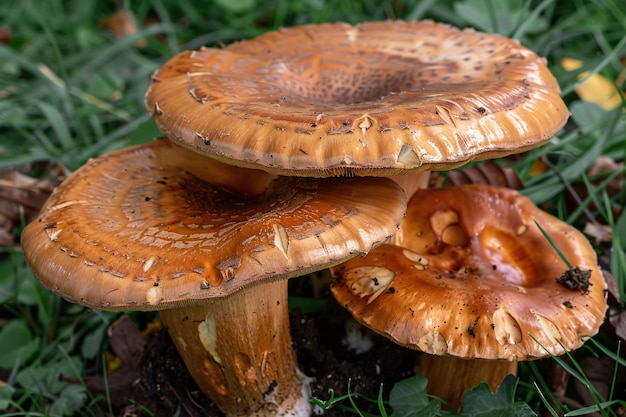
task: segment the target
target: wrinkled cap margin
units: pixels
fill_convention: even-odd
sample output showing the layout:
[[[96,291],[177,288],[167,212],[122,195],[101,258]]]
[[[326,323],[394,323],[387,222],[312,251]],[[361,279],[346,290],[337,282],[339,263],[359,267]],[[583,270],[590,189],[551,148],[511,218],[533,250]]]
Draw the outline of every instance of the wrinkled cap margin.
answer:
[[[166,139],[113,152],[92,160],[74,173],[56,189],[44,206],[38,219],[27,226],[22,235],[22,244],[27,263],[44,286],[68,300],[95,308],[115,310],[149,310],[169,308],[231,294],[243,287],[273,279],[284,279],[327,267],[374,248],[395,232],[405,210],[406,202],[403,192],[393,181],[383,178],[322,179],[287,177],[276,178],[264,172],[229,166],[173,145]]]
[[[562,128],[570,114],[560,96],[559,86],[541,57],[513,40],[468,29],[462,30],[430,21],[412,22],[389,21],[364,23],[354,26],[342,23],[303,26],[271,32],[254,39],[235,43],[223,49],[211,48],[183,52],[169,60],[154,74],[145,98],[146,106],[162,131],[181,145],[231,164],[262,169],[277,174],[321,177],[342,175],[388,176],[427,170],[448,170],[474,160],[494,158],[524,151],[545,143]]]
[[[531,201],[512,190],[483,185],[466,185],[435,190],[419,190],[411,199],[394,244],[384,244],[364,256],[355,258],[333,268],[335,278],[331,287],[334,297],[366,326],[402,345],[432,354],[471,358],[521,360],[557,355],[580,347],[588,337],[595,335],[603,321],[606,309],[606,286],[596,262],[596,255],[585,237],[576,229],[534,206]],[[569,269],[540,231],[535,221],[546,231],[574,268]]]

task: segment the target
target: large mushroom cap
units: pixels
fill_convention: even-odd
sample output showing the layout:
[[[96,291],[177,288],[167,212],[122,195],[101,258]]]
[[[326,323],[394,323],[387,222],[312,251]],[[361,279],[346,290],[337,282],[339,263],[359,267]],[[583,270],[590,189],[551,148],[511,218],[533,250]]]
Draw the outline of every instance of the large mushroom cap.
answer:
[[[301,275],[310,270],[320,269],[371,249],[394,233],[404,213],[406,203],[404,195],[394,182],[386,178],[316,179],[282,177],[274,179],[266,173],[222,164],[161,140],[150,144],[117,151],[92,160],[73,174],[57,188],[43,208],[39,218],[26,227],[22,235],[22,243],[27,262],[43,285],[70,301],[101,309],[164,309],[210,297],[223,296],[260,280]]]
[[[422,170],[449,169],[477,159],[487,159],[522,151],[541,145],[560,130],[568,116],[557,82],[546,67],[545,60],[513,40],[472,30],[462,30],[429,21],[415,22],[388,21],[365,23],[355,26],[342,23],[304,26],[276,31],[220,49],[205,48],[178,54],[156,72],[146,96],[146,104],[162,132],[185,146],[229,163],[287,175],[316,176],[352,175],[385,176]]]
[[[333,268],[337,279],[331,286],[335,298],[367,326],[401,344],[433,354],[472,358],[521,360],[558,354],[580,347],[586,338],[597,333],[607,308],[604,280],[597,266],[595,253],[583,235],[571,226],[540,210],[514,190],[480,185],[468,185],[437,190],[419,190],[411,199],[395,245],[382,245],[363,257],[359,257]],[[547,232],[575,269],[570,270],[538,228],[535,221]]]

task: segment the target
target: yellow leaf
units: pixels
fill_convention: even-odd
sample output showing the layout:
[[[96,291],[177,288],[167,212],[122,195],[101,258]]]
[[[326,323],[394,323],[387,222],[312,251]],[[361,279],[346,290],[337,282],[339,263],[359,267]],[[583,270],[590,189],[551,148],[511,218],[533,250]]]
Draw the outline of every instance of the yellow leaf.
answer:
[[[533,163],[528,173],[529,176],[531,177],[539,175],[545,172],[548,168],[548,166],[540,159],[536,159]]]
[[[153,321],[148,323],[146,327],[141,333],[144,338],[148,337],[149,335],[154,333],[157,332],[162,329],[162,323],[159,321]]]
[[[105,352],[105,355],[107,367],[107,374],[111,374],[112,373],[121,367],[122,363],[120,358],[108,352]]]
[[[597,104],[606,110],[610,110],[622,105],[621,98],[613,83],[599,74],[594,74],[587,79],[574,90],[582,100],[592,102]],[[572,58],[564,58],[559,62],[563,68],[568,71],[573,71],[583,66],[583,62]],[[589,76],[589,72],[585,71],[578,75],[578,79],[582,79]]]

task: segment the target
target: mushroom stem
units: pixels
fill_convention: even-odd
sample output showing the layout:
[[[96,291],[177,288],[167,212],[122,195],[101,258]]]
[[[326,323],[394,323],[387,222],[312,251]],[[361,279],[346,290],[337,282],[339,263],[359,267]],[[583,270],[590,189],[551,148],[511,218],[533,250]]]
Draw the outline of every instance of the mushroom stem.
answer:
[[[390,178],[401,186],[405,193],[408,199],[419,189],[425,189],[429,188],[429,184],[431,171],[422,171],[422,172],[400,175],[392,177]]]
[[[428,379],[427,389],[429,394],[439,397],[458,408],[461,406],[462,395],[466,390],[475,386],[482,382],[486,382],[494,393],[506,376],[510,374],[517,375],[517,361],[482,359],[467,359],[456,357],[435,355],[423,353],[419,357],[415,371]]]
[[[309,416],[310,412],[308,380],[298,369],[289,331],[289,322],[287,300],[287,280],[280,280],[246,288],[232,295],[203,302],[196,305],[160,311],[161,317],[192,376],[199,386],[225,414],[236,416],[263,416],[270,415],[293,416]]]

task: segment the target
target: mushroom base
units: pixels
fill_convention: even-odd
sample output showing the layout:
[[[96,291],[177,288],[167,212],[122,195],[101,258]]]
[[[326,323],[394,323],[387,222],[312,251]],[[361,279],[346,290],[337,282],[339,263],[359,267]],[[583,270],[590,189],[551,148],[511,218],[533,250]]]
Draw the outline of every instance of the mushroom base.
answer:
[[[460,407],[463,393],[482,382],[486,382],[494,393],[506,376],[510,374],[516,375],[518,365],[516,361],[477,359],[468,359],[446,356],[441,356],[421,353],[415,368],[416,373],[422,375],[428,379],[427,390],[429,394],[443,399],[456,407]]]
[[[283,280],[244,289],[231,296],[209,300],[197,305],[161,311],[161,317],[192,376],[199,386],[223,412],[234,416],[257,416],[274,415],[299,417],[310,415],[308,380],[298,369],[290,337],[287,298],[287,281]]]

